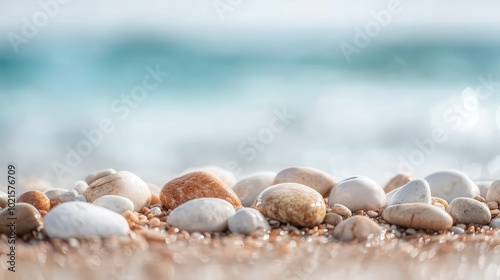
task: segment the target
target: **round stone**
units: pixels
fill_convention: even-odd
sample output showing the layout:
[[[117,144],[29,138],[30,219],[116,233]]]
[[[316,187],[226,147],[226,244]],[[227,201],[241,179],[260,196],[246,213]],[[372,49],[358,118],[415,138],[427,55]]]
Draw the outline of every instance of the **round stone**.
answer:
[[[56,189],[50,189],[45,191],[44,194],[49,198],[50,202],[50,207],[52,208],[61,203],[61,195],[69,190],[66,189],[58,188]]]
[[[354,240],[364,241],[372,237],[372,238],[380,236],[382,233],[382,228],[375,222],[368,217],[362,216],[357,215],[349,218],[339,223],[334,229],[333,234],[335,238],[341,241],[346,242]]]
[[[335,181],[331,177],[331,176],[324,172],[313,168],[305,167],[291,167],[293,168],[288,168],[281,171],[275,176],[274,184],[287,183],[295,183],[304,185],[312,188],[318,192],[324,197],[328,195],[330,191],[335,185]]]
[[[339,224],[343,219],[342,216],[339,215],[335,213],[327,213],[322,223],[325,224],[329,224],[335,226]]]
[[[190,200],[174,209],[167,218],[167,223],[174,227],[191,232],[222,232],[226,230],[228,221],[235,213],[233,205],[225,200],[218,198],[199,198]]]
[[[116,213],[120,214],[127,210],[133,211],[134,210],[134,206],[133,202],[129,199],[125,197],[114,195],[106,195],[100,197],[93,201],[93,204],[110,210]]]
[[[202,198],[218,198],[226,200],[235,207],[241,206],[241,202],[233,190],[212,174],[205,171],[196,171],[174,179],[166,184],[162,189],[160,193],[160,199],[163,205],[168,209],[174,209],[184,203],[193,199]]]
[[[385,193],[388,193],[408,183],[413,180],[411,176],[407,174],[398,174],[389,181],[384,188]]]
[[[274,180],[276,176],[276,173],[270,172],[265,172],[263,173],[259,173],[246,178],[240,181],[233,186],[233,190],[240,199],[243,206],[248,207],[252,206],[260,192],[266,188],[273,185]]]
[[[468,177],[464,174],[458,171],[454,170],[448,170],[446,171],[440,171],[431,174],[424,178],[429,184],[431,190],[432,196],[441,198],[449,202],[458,197],[466,197],[473,198],[479,195],[479,189],[475,183]]]
[[[55,207],[49,212],[45,218],[45,231],[50,238],[67,239],[73,238],[84,239],[93,236],[105,237],[114,236],[123,236],[128,234],[129,228],[127,221],[124,217],[110,210],[88,203],[75,201],[61,204]]]
[[[74,190],[78,192],[78,194],[82,194],[87,190],[88,186],[88,185],[86,181],[77,181],[75,185]]]
[[[8,237],[11,233],[10,225],[12,222],[11,218],[15,218],[16,226],[15,231],[18,236],[21,236],[35,230],[39,229],[43,224],[43,220],[40,213],[37,208],[30,204],[26,203],[15,203],[15,215],[13,216],[11,215],[12,211],[8,208],[4,208],[0,213],[0,234],[6,234]]]
[[[88,202],[92,202],[98,198],[105,195],[116,195],[125,197],[131,200],[134,204],[134,210],[137,211],[150,205],[151,193],[148,187],[144,181],[136,175],[127,171],[119,171],[119,172],[97,179],[89,184],[89,188],[83,194]]]
[[[346,206],[353,212],[360,210],[377,210],[383,208],[386,200],[386,196],[382,188],[374,181],[366,177],[360,176],[347,179],[340,182],[332,189],[329,199],[329,203],[330,207],[335,204],[341,204]]]
[[[500,180],[495,180],[491,185],[487,193],[486,197],[486,201],[490,202],[491,201],[495,201],[498,203],[500,203]]]
[[[382,217],[387,223],[402,227],[409,228],[439,231],[450,229],[453,224],[453,219],[445,210],[428,204],[418,203],[408,203],[406,204],[399,204],[390,206],[383,210]]]
[[[248,235],[254,231],[262,229],[266,230],[270,230],[271,228],[269,224],[265,218],[260,212],[255,209],[251,208],[244,208],[239,210],[229,219],[228,224],[229,229],[232,233],[239,234]]]
[[[296,226],[311,227],[321,224],[326,214],[326,206],[322,195],[313,189],[304,185],[293,183],[281,183],[267,188],[259,194],[253,207],[260,211],[265,216],[277,220],[283,223],[289,223]]]
[[[447,211],[451,216],[456,224],[475,224],[486,225],[490,223],[491,218],[491,214],[490,210],[487,205],[476,200],[471,198],[460,197],[455,199],[451,201],[447,209]]]
[[[17,200],[18,203],[27,203],[32,205],[38,210],[49,211],[50,207],[51,207],[51,203],[49,199],[44,193],[39,191],[34,190],[32,191],[28,191],[22,194]]]
[[[118,173],[113,169],[103,169],[105,170],[100,170],[90,174],[85,178],[86,183],[89,185],[93,182],[97,180],[113,174]]]
[[[428,184],[425,180],[414,180],[386,194],[386,206],[408,203],[422,203],[431,204],[431,193],[430,188]]]
[[[351,216],[352,216],[352,211],[348,208],[345,206],[341,204],[335,204],[331,207],[331,211],[339,215],[343,218],[345,219]]]

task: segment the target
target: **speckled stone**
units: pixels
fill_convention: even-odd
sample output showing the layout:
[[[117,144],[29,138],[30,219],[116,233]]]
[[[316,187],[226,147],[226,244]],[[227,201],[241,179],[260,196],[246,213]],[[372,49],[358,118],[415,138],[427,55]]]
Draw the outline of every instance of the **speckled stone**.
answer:
[[[408,203],[406,204],[399,204],[387,207],[382,213],[382,218],[390,224],[408,228],[421,229],[426,229],[438,231],[446,230],[450,229],[453,224],[453,219],[445,210],[428,204],[418,203]]]
[[[151,197],[151,193],[148,187],[144,181],[136,175],[127,171],[119,171],[119,172],[103,177],[92,182],[87,190],[83,194],[86,198],[88,202],[92,202],[98,198],[105,195],[116,195],[125,197],[131,200],[134,204],[134,210],[139,211],[142,207],[146,207],[150,205]]]
[[[8,208],[3,209],[0,213],[0,233],[8,235],[10,234],[9,224],[13,221],[8,218],[16,217],[16,233],[21,236],[30,232],[37,229],[42,226],[43,220],[40,213],[33,205],[26,203],[16,203],[15,208],[15,216],[11,216]]]
[[[205,171],[196,171],[174,179],[166,184],[162,189],[160,193],[160,199],[163,205],[168,209],[174,209],[184,203],[193,199],[208,197],[224,199],[230,203],[235,207],[241,206],[241,201],[234,192],[234,191],[212,174]]]
[[[265,218],[260,212],[255,209],[251,208],[244,208],[239,210],[228,220],[228,224],[229,230],[233,233],[238,234],[242,234],[247,235],[259,229],[270,230],[271,228],[269,224]]]
[[[22,194],[17,200],[18,203],[27,203],[32,205],[38,210],[49,211],[51,204],[49,198],[42,192],[34,190],[35,191],[28,191]]]
[[[266,189],[260,193],[253,207],[260,211],[265,216],[277,220],[283,223],[289,223],[296,226],[312,227],[321,224],[326,214],[326,206],[322,195],[310,187],[295,183],[283,183],[266,188]]]
[[[335,205],[331,206],[331,212],[335,213],[339,215],[343,218],[345,219],[352,216],[352,211],[348,208],[345,206],[341,204],[333,204]]]
[[[226,230],[228,221],[235,213],[235,210],[232,204],[225,200],[218,198],[209,198],[205,197],[191,200],[175,208],[170,214],[167,219],[167,223],[177,228],[191,232],[222,232]]]
[[[114,195],[106,195],[100,197],[93,201],[93,204],[110,210],[116,213],[120,214],[127,210],[133,211],[134,210],[134,206],[133,202],[129,199],[125,197]]]
[[[49,198],[51,207],[52,208],[61,203],[61,195],[69,190],[66,189],[58,188],[56,189],[50,189],[45,191],[44,194]]]
[[[93,182],[97,180],[113,174],[117,173],[116,170],[112,169],[103,169],[90,174],[85,178],[86,183],[89,185]]]
[[[277,174],[273,172],[264,172],[262,173],[255,174],[240,181],[233,187],[234,191],[241,200],[243,206],[248,207],[252,206],[260,192],[266,188],[273,185],[274,180]]]
[[[458,171],[454,170],[446,170],[433,173],[424,178],[429,184],[431,191],[432,197],[439,197],[445,200],[449,203],[454,199],[458,197],[467,197],[472,198],[476,197],[480,193],[479,189],[475,183],[468,177],[464,174]]]
[[[364,241],[371,237],[376,237],[380,236],[382,232],[382,228],[375,222],[367,217],[358,215],[349,218],[339,223],[334,229],[333,234],[335,238],[341,241],[346,242],[354,240]]]
[[[491,214],[490,210],[487,205],[476,200],[471,198],[459,197],[452,200],[446,210],[451,216],[456,224],[475,224],[486,225],[490,223],[491,219]]]
[[[331,225],[335,226],[339,224],[343,219],[342,216],[339,215],[335,213],[327,213],[322,223],[330,224]]]
[[[385,193],[388,193],[408,183],[413,180],[411,176],[407,174],[398,174],[389,181],[384,188]]]
[[[414,180],[386,194],[386,206],[408,203],[422,203],[431,204],[431,193],[430,188],[428,184],[425,180]]]
[[[293,168],[288,168],[281,171],[275,176],[274,184],[287,183],[296,183],[304,185],[312,188],[318,192],[323,196],[326,197],[334,186],[335,182],[331,177],[331,176],[324,172],[313,168],[305,167],[291,167]]]
[[[341,204],[347,207],[353,212],[360,210],[377,210],[384,207],[386,200],[386,196],[382,188],[375,182],[369,178],[362,176],[357,176],[339,182],[332,190],[329,199],[329,203],[330,207],[335,204]]]

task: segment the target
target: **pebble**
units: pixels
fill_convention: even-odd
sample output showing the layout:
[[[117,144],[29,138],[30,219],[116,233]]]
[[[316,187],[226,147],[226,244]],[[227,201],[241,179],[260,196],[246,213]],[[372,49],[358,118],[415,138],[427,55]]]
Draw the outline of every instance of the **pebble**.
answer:
[[[489,225],[493,228],[500,228],[500,218],[496,218],[492,220]]]
[[[28,191],[22,194],[17,200],[18,203],[27,203],[32,205],[38,210],[49,211],[50,207],[51,207],[51,203],[49,199],[44,193],[39,191],[34,190],[32,191]]]
[[[255,209],[251,208],[244,208],[237,211],[228,221],[228,225],[229,229],[232,233],[239,234],[248,235],[256,230],[263,229],[268,231],[272,229],[269,224],[265,218],[260,212]]]
[[[235,207],[241,206],[241,201],[231,188],[229,187],[211,173],[204,171],[196,171],[174,179],[166,184],[162,189],[160,193],[160,199],[163,205],[168,209],[174,209],[178,207],[182,204],[193,199],[202,198],[218,198],[226,200]]]
[[[454,226],[461,228],[465,230],[467,226],[464,224],[458,224]]]
[[[93,201],[93,204],[99,206],[103,207],[112,211],[116,213],[120,214],[127,210],[133,211],[134,209],[134,205],[132,201],[126,197],[114,195],[105,195],[100,197]]]
[[[9,224],[13,221],[8,218],[16,218],[16,235],[21,236],[39,228],[43,225],[43,220],[40,213],[37,208],[30,204],[26,203],[15,203],[15,216],[11,216],[8,208],[3,209],[0,213],[0,234],[10,235],[10,231]]]
[[[87,190],[88,186],[88,185],[86,181],[77,181],[75,185],[74,190],[78,192],[78,194],[82,194]]]
[[[447,209],[447,211],[451,216],[456,224],[480,224],[482,225],[489,224],[491,219],[491,213],[489,208],[483,203],[471,198],[459,197],[451,201]]]
[[[367,215],[372,218],[378,217],[379,214],[376,212],[372,210],[368,210],[370,211],[367,211]]]
[[[219,198],[206,197],[204,198],[192,199],[174,209],[167,218],[167,223],[174,227],[191,232],[222,232],[226,230],[228,221],[235,213],[233,205],[227,201]]]
[[[288,168],[281,171],[275,176],[274,184],[287,183],[295,183],[304,185],[312,188],[318,192],[324,197],[327,197],[330,191],[335,185],[335,181],[331,177],[331,176],[324,172],[313,168],[305,167],[291,167],[293,168]]]
[[[414,180],[386,194],[386,206],[396,205],[397,204],[412,203],[416,202],[421,203],[431,204],[431,193],[429,185],[425,180]]]
[[[193,168],[189,169],[182,174],[185,175],[193,172],[200,171],[205,171],[210,173],[225,184],[227,187],[231,188],[235,185],[237,181],[235,176],[232,173],[225,169],[217,166],[203,166],[205,167]]]
[[[71,190],[61,194],[60,199],[61,203],[69,202],[74,201],[75,201],[76,197],[79,195],[77,191],[75,190]]]
[[[385,221],[391,224],[407,228],[424,229],[439,231],[449,229],[453,224],[453,220],[449,214],[444,210],[428,204],[418,203],[408,203],[406,204],[399,204],[390,206],[383,210],[382,217]]]
[[[494,181],[478,181],[474,183],[478,186],[478,187],[480,191],[480,196],[486,198],[488,192],[493,182]]]
[[[151,193],[151,200],[150,204],[153,205],[160,204],[161,202],[159,196],[161,189],[160,187],[155,184],[151,183],[146,183]]]
[[[50,189],[45,191],[44,194],[49,198],[50,202],[50,208],[52,208],[61,203],[61,195],[69,190],[65,189],[58,188],[56,189]]]
[[[83,194],[88,202],[92,202],[98,198],[105,195],[117,195],[125,197],[129,199],[133,202],[135,211],[139,211],[142,207],[146,207],[150,205],[151,197],[151,193],[148,187],[144,181],[136,175],[127,171],[119,171],[119,172],[97,179],[89,184],[89,188]]]
[[[385,193],[388,193],[408,183],[413,180],[411,176],[407,174],[398,174],[389,181],[384,188]]]
[[[110,175],[117,173],[116,170],[109,168],[111,169],[106,169],[97,171],[88,175],[85,179],[86,183],[90,186],[91,183],[97,180],[107,176]]]
[[[321,224],[326,214],[326,205],[321,194],[307,186],[295,183],[282,183],[267,188],[260,193],[253,207],[260,211],[265,216],[277,220],[283,223],[289,223],[295,226],[311,227]]]
[[[441,198],[436,197],[432,197],[431,200],[431,204],[435,206],[438,206],[444,209],[446,209],[448,206],[448,202],[445,200]]]
[[[499,206],[497,202],[495,201],[491,201],[487,203],[488,206],[490,210],[498,209]]]
[[[417,232],[416,230],[412,228],[409,228],[405,230],[405,234],[406,233],[409,235],[413,235],[417,233]]]
[[[500,180],[496,180],[491,184],[490,188],[487,193],[486,197],[486,201],[490,202],[491,201],[495,201],[498,203],[500,203]]]
[[[149,214],[151,214],[155,217],[159,216],[163,213],[162,212],[160,207],[154,207],[149,210]]]
[[[335,204],[342,204],[349,208],[353,212],[360,210],[377,210],[383,208],[386,201],[386,195],[382,188],[375,182],[367,177],[360,176],[347,179],[338,183],[332,190],[329,199],[329,203],[330,207]]]
[[[327,213],[322,223],[330,224],[331,225],[336,226],[343,220],[342,216],[339,215],[335,213]]]
[[[373,221],[369,218],[364,216],[353,216],[341,222],[334,228],[333,235],[335,238],[343,242],[355,240],[364,241],[371,237],[369,236],[376,237],[382,235],[382,229],[377,223]]]
[[[458,235],[463,235],[465,232],[466,231],[462,228],[460,227],[454,226],[450,228],[450,231]]]
[[[50,238],[67,239],[73,238],[84,239],[93,236],[103,237],[128,235],[129,229],[128,223],[124,217],[110,210],[88,203],[74,201],[62,204],[55,207],[49,212],[45,218],[45,231]]]
[[[87,198],[86,200],[85,196],[81,195],[77,195],[79,196],[76,196],[75,201],[86,202],[87,202]]]
[[[8,204],[8,195],[5,193],[1,191],[0,192],[0,208],[5,208]]]
[[[464,174],[458,171],[454,170],[448,170],[446,171],[440,171],[431,174],[424,178],[429,184],[431,190],[432,196],[441,198],[449,202],[458,197],[464,197],[473,198],[479,195],[479,189],[475,183],[468,177]]]
[[[248,207],[252,206],[260,192],[266,188],[273,185],[274,180],[277,174],[273,172],[262,172],[264,173],[259,173],[246,178],[240,181],[233,186],[233,190],[240,199],[243,206]]]
[[[347,219],[347,218],[352,216],[352,211],[348,208],[345,206],[341,204],[334,204],[331,208],[331,212],[340,215],[343,219]]]

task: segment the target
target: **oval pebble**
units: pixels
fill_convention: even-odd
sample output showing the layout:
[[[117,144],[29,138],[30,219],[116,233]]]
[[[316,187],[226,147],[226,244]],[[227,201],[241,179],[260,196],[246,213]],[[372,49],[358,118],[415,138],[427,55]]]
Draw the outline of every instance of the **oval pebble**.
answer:
[[[61,203],[61,195],[69,190],[66,189],[58,188],[56,189],[50,189],[45,191],[44,194],[49,198],[51,207],[52,208]]]
[[[232,233],[239,234],[247,235],[259,229],[270,230],[271,228],[269,224],[265,218],[260,212],[255,209],[251,208],[244,208],[237,211],[228,221],[228,225],[229,229]]]
[[[116,213],[120,214],[127,210],[133,211],[134,210],[134,206],[133,202],[129,199],[125,197],[114,195],[106,195],[100,197],[93,201],[93,204],[110,210]]]
[[[98,198],[105,195],[117,195],[125,197],[131,200],[134,204],[134,210],[138,211],[142,209],[142,207],[146,207],[150,205],[151,197],[151,193],[148,187],[144,181],[136,175],[127,171],[120,171],[118,172],[98,179],[89,184],[89,188],[83,194],[88,202],[92,202]]]
[[[430,188],[428,184],[425,180],[414,180],[386,194],[386,206],[389,206],[399,204],[418,202],[421,203],[431,204],[431,193]]]
[[[424,178],[429,184],[431,190],[432,196],[441,198],[449,202],[458,197],[466,197],[473,198],[479,195],[479,189],[475,183],[468,177],[464,174],[458,171],[454,170],[447,170],[433,173]]]
[[[390,206],[383,210],[382,215],[383,219],[390,224],[407,228],[422,229],[427,229],[436,231],[449,230],[453,224],[453,219],[445,210],[428,204],[418,203],[408,203],[406,204],[399,204]]]
[[[379,237],[382,233],[382,228],[375,222],[367,217],[357,215],[349,218],[341,222],[334,228],[333,232],[333,236],[337,239],[341,241],[346,242],[354,240],[364,241],[372,237]]]
[[[476,200],[471,198],[459,197],[451,201],[448,206],[447,211],[451,216],[456,224],[475,224],[486,225],[490,223],[491,219],[491,214],[490,210],[487,205]]]
[[[185,230],[191,232],[224,232],[227,228],[227,223],[230,217],[232,217],[235,213],[234,206],[225,200],[218,198],[197,198],[189,201],[175,208],[170,214],[167,219],[167,223],[182,230]]]
[[[37,208],[30,204],[26,203],[15,203],[15,216],[11,216],[11,211],[7,208],[3,209],[0,213],[0,233],[3,234],[10,235],[10,230],[9,224],[13,221],[9,218],[16,218],[16,235],[21,236],[39,228],[43,225],[43,220],[40,213]]]
[[[86,181],[77,181],[75,185],[74,190],[78,192],[78,194],[82,194],[87,190],[88,186],[88,185]]]
[[[398,174],[389,181],[384,188],[385,193],[388,193],[408,183],[413,180],[411,176],[407,174]]]
[[[339,215],[335,213],[327,213],[322,223],[325,224],[329,224],[335,226],[339,224],[343,219],[342,216]]]
[[[335,181],[331,177],[331,176],[324,172],[313,168],[305,167],[293,167],[282,170],[276,176],[274,181],[274,185],[282,183],[295,183],[304,185],[312,188],[318,192],[324,197],[328,195],[330,191],[335,185]]]
[[[111,169],[105,169],[97,171],[88,175],[85,179],[86,183],[89,185],[93,182],[97,180],[113,174],[117,173],[116,170],[109,168]]]
[[[360,210],[377,210],[384,207],[386,200],[386,195],[382,188],[374,181],[366,177],[360,176],[347,179],[340,182],[332,189],[329,199],[329,203],[330,207],[335,204],[343,204],[353,212]]]
[[[348,208],[345,206],[341,204],[335,204],[331,207],[331,211],[339,215],[343,218],[345,219],[351,216],[352,216],[352,211]]]
[[[123,236],[128,234],[129,228],[127,221],[124,217],[110,210],[88,203],[75,201],[61,204],[55,207],[49,212],[45,218],[45,231],[50,238],[67,239],[73,238],[80,239],[84,239],[93,236],[105,237],[114,236]]]
[[[276,173],[270,172],[262,172],[264,173],[259,173],[246,178],[240,181],[234,185],[233,189],[236,194],[240,199],[243,206],[248,207],[252,206],[260,192],[266,188],[273,185],[274,180],[276,176]]]
[[[321,194],[309,187],[295,183],[283,183],[266,188],[266,189],[260,193],[253,207],[260,211],[265,216],[277,220],[283,223],[289,223],[296,226],[312,227],[321,224],[326,214],[326,205]]]
[[[431,197],[431,204],[435,206],[437,206],[443,209],[446,209],[448,206],[448,202],[445,200],[441,198],[435,197]]]
[[[18,203],[27,203],[32,205],[38,210],[49,211],[50,207],[51,207],[51,203],[49,199],[44,193],[39,191],[34,190],[32,191],[28,191],[22,194],[17,200]]]

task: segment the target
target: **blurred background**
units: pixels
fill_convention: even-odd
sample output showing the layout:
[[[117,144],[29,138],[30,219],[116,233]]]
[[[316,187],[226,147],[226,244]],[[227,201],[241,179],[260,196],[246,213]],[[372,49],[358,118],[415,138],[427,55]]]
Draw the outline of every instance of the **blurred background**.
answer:
[[[15,162],[23,178],[44,178],[58,187],[72,187],[73,182],[96,170],[110,167],[119,170],[129,170],[152,182],[162,185],[185,169],[198,166],[215,165],[229,169],[240,178],[258,171],[278,170],[291,166],[310,166],[325,170],[338,180],[361,173],[383,184],[394,174],[403,171],[422,177],[435,170],[452,168],[462,170],[475,180],[500,177],[500,32],[499,1],[304,1],[191,0],[185,1],[86,1],[54,0],[24,1],[2,0],[0,6],[0,167]]]

